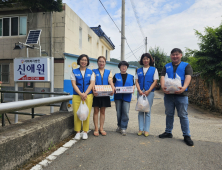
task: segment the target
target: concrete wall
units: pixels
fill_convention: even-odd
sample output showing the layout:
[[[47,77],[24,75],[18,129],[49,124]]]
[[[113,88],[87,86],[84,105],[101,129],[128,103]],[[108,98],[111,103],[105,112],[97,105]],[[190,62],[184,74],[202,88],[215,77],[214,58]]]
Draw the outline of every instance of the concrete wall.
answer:
[[[211,82],[206,81],[200,77],[200,74],[198,74],[193,76],[189,87],[189,101],[202,107],[203,108],[214,110],[218,111],[222,113],[222,80],[221,82],[217,82],[214,80]]]
[[[31,158],[40,154],[49,148],[53,143],[53,145],[58,143],[65,138],[69,136],[73,133],[74,121],[73,113],[65,113],[59,112],[61,113],[53,113],[53,114],[28,120],[22,124],[15,124],[1,128],[0,129],[0,151],[1,155],[0,164],[0,170],[10,170],[22,165],[26,163]]]
[[[111,48],[97,36],[91,28],[73,11],[69,6],[65,4],[65,52],[68,53],[77,55],[86,54],[90,57],[93,58],[97,58],[102,55],[105,56],[106,49],[108,52],[108,56],[107,60],[110,61],[110,52]],[[82,48],[79,47],[79,30],[80,26],[82,29]],[[91,37],[89,42],[88,37]]]
[[[112,50],[107,43],[98,37],[94,32],[68,5],[64,4],[64,11],[60,12],[53,12],[52,33],[52,56],[58,59],[64,58],[64,53],[79,54],[86,54],[92,58],[97,58],[102,55],[105,56],[106,54],[106,49],[108,52],[108,56],[107,60],[110,61],[110,50]],[[51,56],[50,49],[51,51],[51,12],[33,12],[33,13],[29,10],[15,10],[11,11],[10,8],[8,11],[0,12],[0,17],[11,16],[27,16],[27,35],[20,36],[4,37],[0,37],[0,58],[1,62],[3,62],[1,59],[8,59],[4,61],[6,63],[10,63],[10,82],[2,85],[10,88],[14,86],[14,73],[13,58],[26,58],[27,55],[26,48],[19,50],[13,50],[16,42],[25,42],[29,31],[30,30],[42,29],[40,40],[41,48],[48,54],[42,54],[45,56]],[[54,68],[54,86],[57,90],[59,88],[62,90],[63,89],[64,71],[64,61],[62,62],[56,62]],[[36,49],[29,49],[29,57],[40,57],[40,52]],[[49,89],[51,84],[47,83],[35,83],[35,88],[45,88]],[[79,30],[80,26],[82,29],[82,49],[79,48]],[[19,83],[19,87],[23,89],[23,83]],[[89,42],[88,37],[91,37]]]

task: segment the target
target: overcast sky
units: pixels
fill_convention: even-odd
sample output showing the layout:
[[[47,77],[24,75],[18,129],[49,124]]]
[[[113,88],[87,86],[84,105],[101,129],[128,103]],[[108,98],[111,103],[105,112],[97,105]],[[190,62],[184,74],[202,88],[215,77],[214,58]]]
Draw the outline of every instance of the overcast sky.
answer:
[[[151,47],[160,47],[163,51],[169,55],[171,50],[174,48],[181,48],[184,52],[186,47],[193,49],[198,49],[198,39],[195,34],[195,29],[204,34],[204,27],[218,27],[222,20],[222,0],[130,0],[126,0],[126,35],[127,41],[132,50],[135,50],[135,57],[140,58],[141,54],[145,51],[144,46],[140,46],[144,43],[144,39],[137,23],[131,3],[133,1],[136,9],[137,15],[143,31],[148,40],[148,49]],[[111,51],[111,58],[115,58],[120,59],[120,55],[121,35],[116,27],[104,9],[99,0],[63,0],[63,3],[67,3],[89,27],[94,27],[100,25],[102,29],[108,37],[110,37],[115,46],[115,50]],[[119,28],[121,29],[121,0],[101,0],[104,5]],[[125,51],[125,58],[128,62],[136,59],[126,44]]]

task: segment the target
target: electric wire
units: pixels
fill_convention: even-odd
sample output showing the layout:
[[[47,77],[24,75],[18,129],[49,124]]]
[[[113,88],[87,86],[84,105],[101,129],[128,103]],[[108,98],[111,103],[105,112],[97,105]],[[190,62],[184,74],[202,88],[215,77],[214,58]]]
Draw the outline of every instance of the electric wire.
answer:
[[[137,60],[138,61],[137,57],[135,55],[129,45],[126,38],[122,33],[118,27],[115,22],[110,15],[101,1],[102,0],[99,0],[101,4],[111,19],[121,34],[125,39],[127,45],[133,54],[134,56]]]
[[[134,13],[138,24],[143,37],[144,39],[145,37],[145,35],[142,29],[141,25],[139,21],[139,18],[137,14],[135,5],[133,1],[134,0],[130,0]]]
[[[145,45],[142,45],[137,48],[133,50],[133,52],[142,47],[143,46]],[[131,52],[130,52],[126,54],[125,55],[125,56],[131,54]]]
[[[139,53],[140,56],[138,57],[141,58],[139,57],[144,53],[145,46],[141,46],[143,47],[141,48],[137,51],[134,53],[137,54]],[[131,57],[133,56],[131,55],[126,58],[127,59]],[[142,51],[142,54],[141,53]],[[138,61],[139,61],[139,60],[138,59]],[[141,55],[140,55],[140,54],[141,54]]]
[[[140,46],[140,48],[138,48],[138,49],[133,52],[136,53],[142,49],[143,47],[144,46]],[[129,55],[129,57],[128,55],[126,59],[134,55],[132,54]]]

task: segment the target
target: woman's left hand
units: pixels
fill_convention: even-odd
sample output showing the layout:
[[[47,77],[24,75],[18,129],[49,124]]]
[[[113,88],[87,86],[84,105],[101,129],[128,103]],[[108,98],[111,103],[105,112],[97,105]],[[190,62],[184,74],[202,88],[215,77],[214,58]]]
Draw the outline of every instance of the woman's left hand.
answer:
[[[115,87],[111,93],[111,97],[115,92]]]
[[[148,96],[150,92],[149,90],[148,90],[143,93],[147,96]]]

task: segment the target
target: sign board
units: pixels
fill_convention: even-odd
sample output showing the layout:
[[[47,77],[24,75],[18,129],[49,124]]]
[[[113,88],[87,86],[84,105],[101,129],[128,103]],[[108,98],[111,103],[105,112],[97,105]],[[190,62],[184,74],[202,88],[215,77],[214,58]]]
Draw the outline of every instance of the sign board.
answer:
[[[19,82],[19,81],[23,82],[27,81],[32,82],[49,82],[50,80],[50,58],[48,57],[42,57],[40,58],[15,58],[14,61],[14,81]]]

